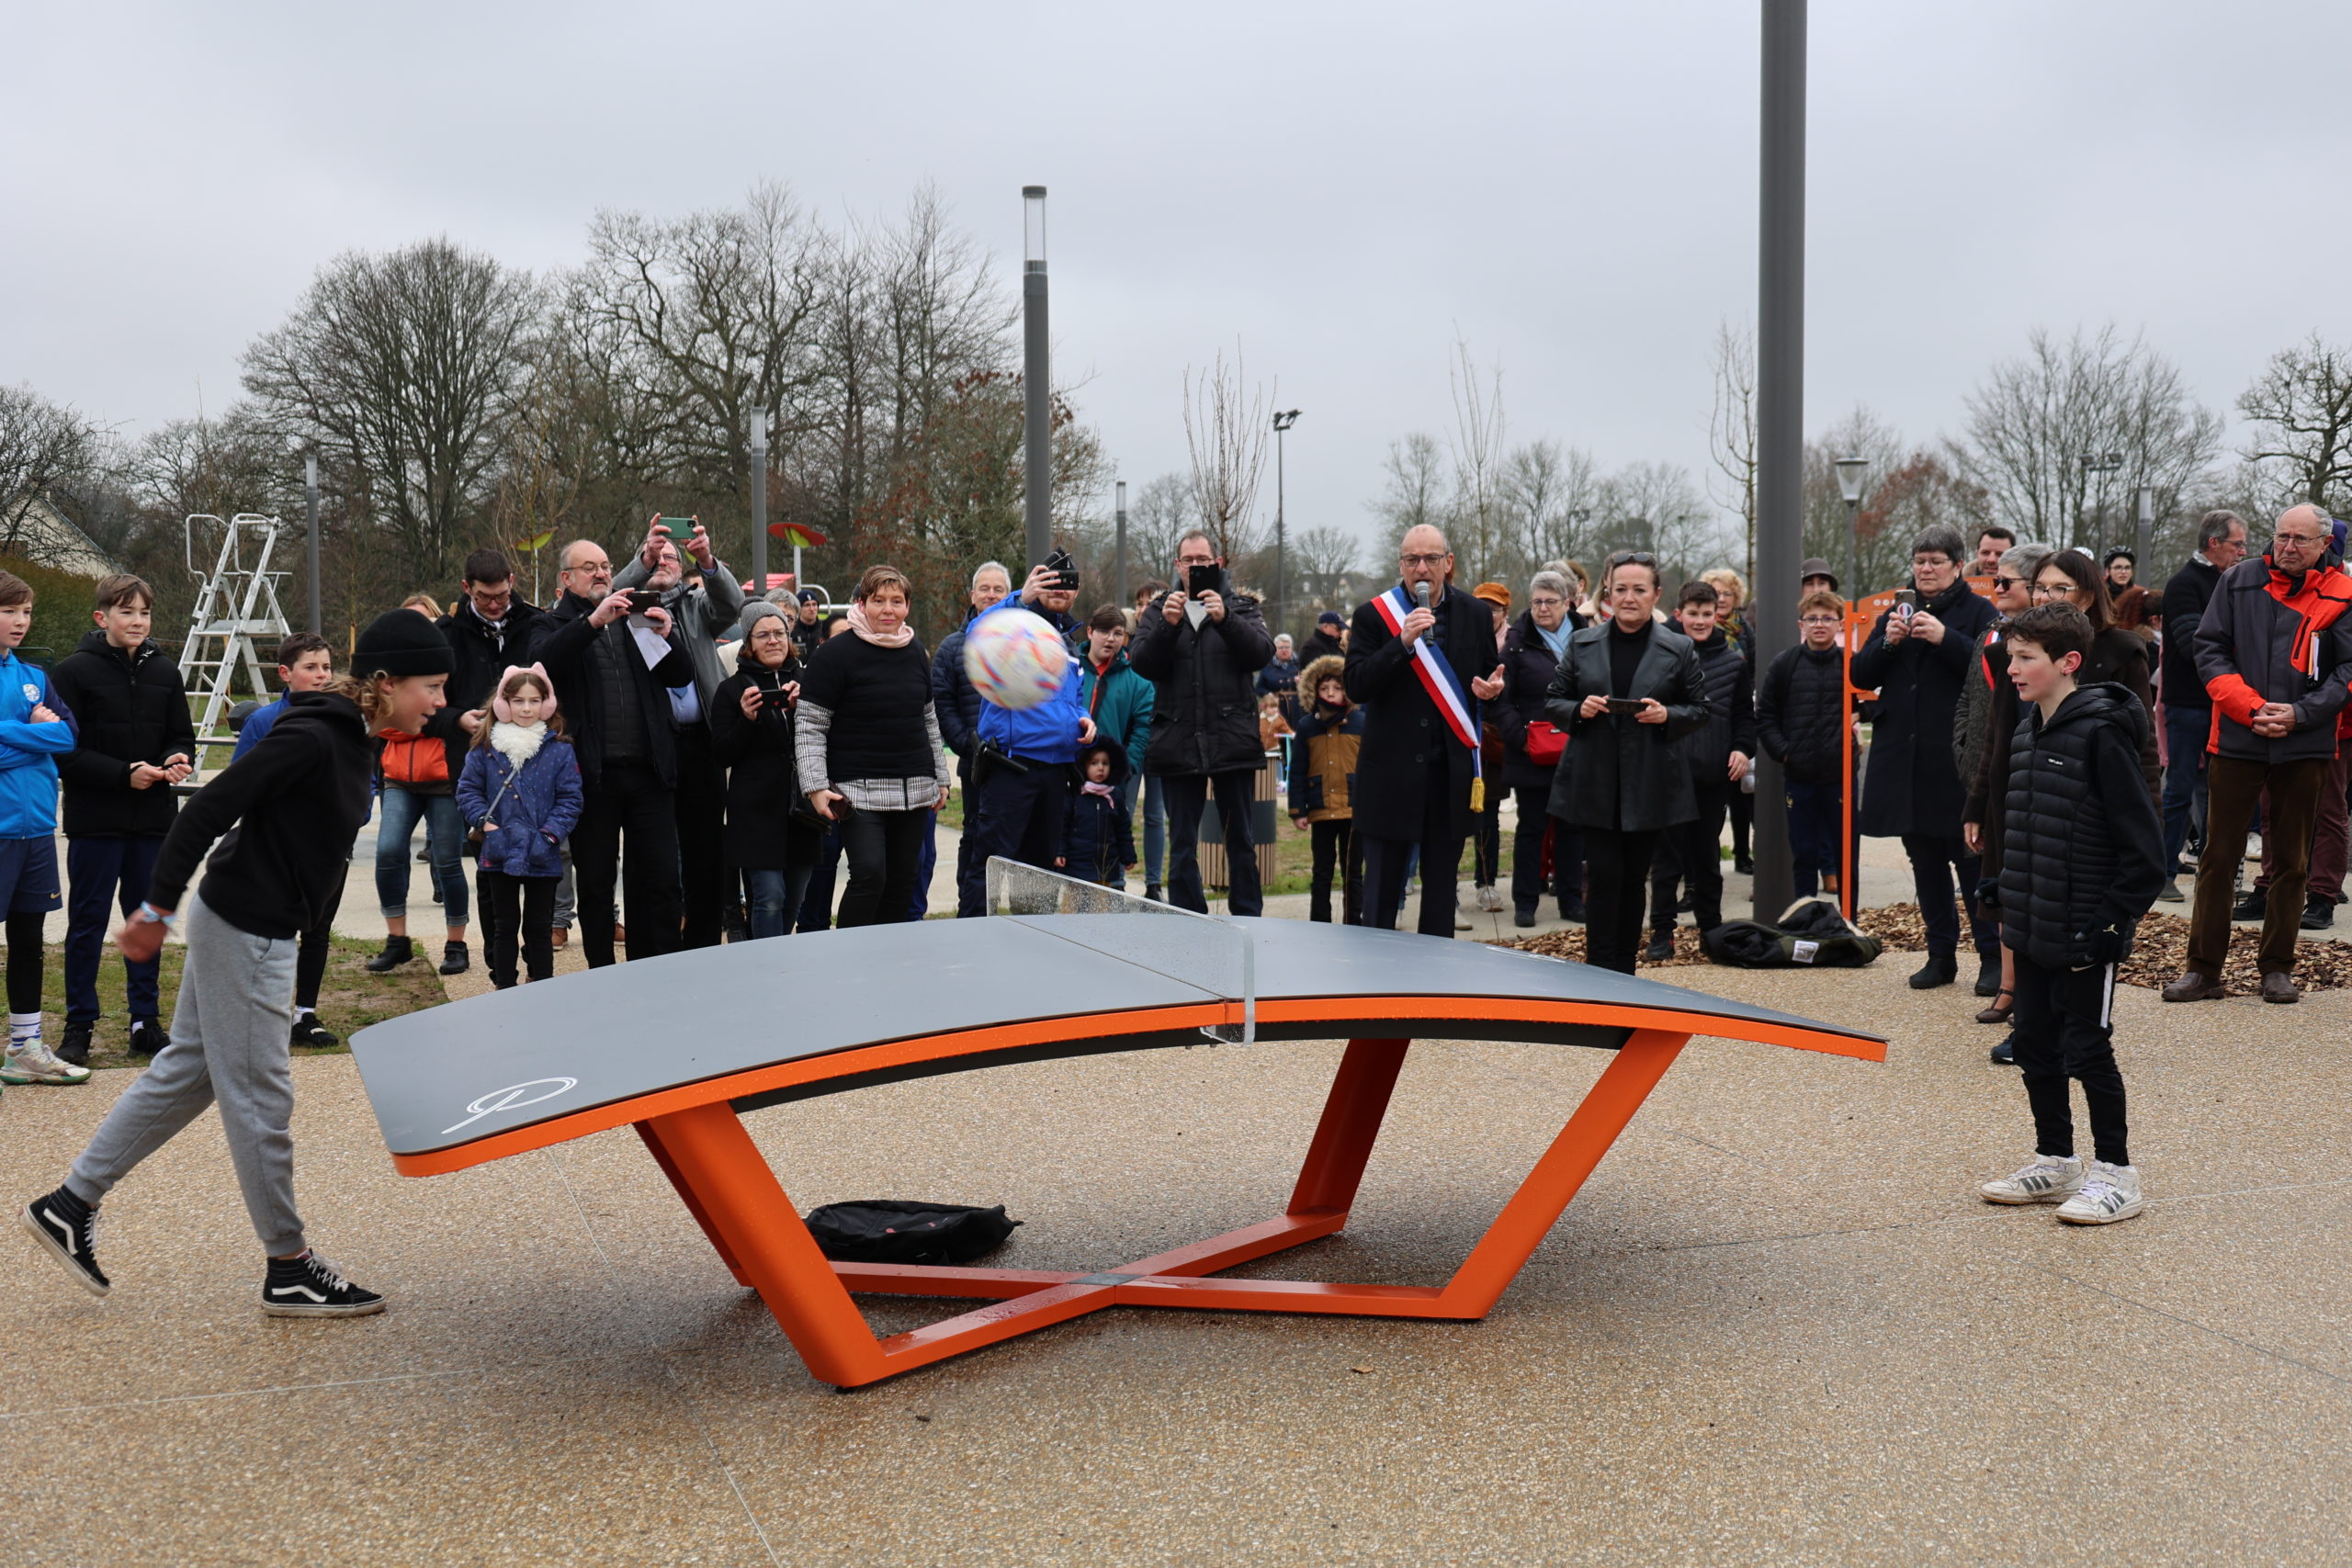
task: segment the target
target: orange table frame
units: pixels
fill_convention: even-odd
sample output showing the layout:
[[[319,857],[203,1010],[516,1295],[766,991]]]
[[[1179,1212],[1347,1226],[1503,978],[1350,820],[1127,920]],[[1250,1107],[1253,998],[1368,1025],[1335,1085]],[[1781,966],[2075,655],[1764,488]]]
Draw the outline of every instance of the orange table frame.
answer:
[[[1884,1043],[1851,1035],[1698,1013],[1523,999],[1503,1005],[1526,1021],[1627,1028],[1627,1037],[1562,1130],[1450,1280],[1438,1287],[1213,1278],[1218,1271],[1340,1232],[1346,1224],[1411,1041],[1357,1037],[1346,1048],[1284,1213],[1220,1235],[1099,1272],[832,1262],[826,1258],[729,1101],[759,1092],[933,1062],[940,1065],[1064,1040],[1153,1028],[1239,1021],[1229,1003],[1016,1024],[889,1043],[741,1073],[552,1119],[447,1149],[394,1156],[404,1175],[435,1175],[625,1124],[632,1124],[737,1281],[757,1292],[814,1377],[847,1390],[1114,1306],[1325,1314],[1464,1321],[1481,1319],[1494,1305],[1692,1035],[1702,1032],[1883,1062]],[[1261,1002],[1261,1022],[1368,1019],[1493,1019],[1497,1001],[1459,996]],[[877,1340],[851,1292],[974,1299],[991,1303],[923,1327]]]

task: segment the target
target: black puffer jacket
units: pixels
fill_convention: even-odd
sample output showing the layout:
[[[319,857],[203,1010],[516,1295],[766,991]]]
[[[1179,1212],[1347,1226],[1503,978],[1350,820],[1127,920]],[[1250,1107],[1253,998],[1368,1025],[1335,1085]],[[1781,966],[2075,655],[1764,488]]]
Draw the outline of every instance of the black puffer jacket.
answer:
[[[1736,645],[1718,626],[1704,641],[1693,640],[1702,672],[1708,722],[1681,742],[1695,781],[1727,781],[1728,755],[1735,750],[1753,759],[1758,740],[1753,702],[1753,670]]]
[[[1204,617],[1196,629],[1184,614],[1170,626],[1165,616],[1166,596],[1153,602],[1141,615],[1128,663],[1156,688],[1145,772],[1153,776],[1202,775],[1261,768],[1265,755],[1257,719],[1254,677],[1274,656],[1257,599],[1238,592],[1227,596],[1223,620]]]
[[[2163,883],[2161,819],[2141,776],[2140,751],[2151,724],[2140,700],[2120,684],[2099,683],[2077,688],[2045,725],[2038,706],[2027,707],[2010,741],[2005,818],[2005,852],[1997,885],[2003,942],[2044,968],[2072,970],[2091,964],[2094,934],[2110,927],[2123,933],[2125,953],[2137,921],[2146,914]]]
[[[1923,835],[1959,838],[1964,795],[1951,741],[1962,678],[1996,612],[1963,581],[1919,604],[1943,623],[1945,634],[1937,645],[1915,636],[1891,646],[1884,636],[1892,610],[1882,615],[1850,665],[1856,687],[1878,690],[1879,699],[1861,799],[1860,832],[1871,836]]]
[[[1537,764],[1526,753],[1526,733],[1529,723],[1544,719],[1548,688],[1558,664],[1529,612],[1520,615],[1508,630],[1499,656],[1504,671],[1504,689],[1499,697],[1486,705],[1487,717],[1501,730],[1506,747],[1501,783],[1512,789],[1550,789],[1558,761]],[[1566,622],[1563,626],[1573,636],[1574,626]]]
[[[1811,783],[1838,780],[1844,761],[1841,731],[1844,651],[1837,648],[1815,651],[1798,645],[1783,649],[1768,669],[1757,697],[1757,729],[1763,751],[1782,763],[1788,780]]]
[[[77,749],[56,759],[63,793],[62,828],[69,837],[159,836],[170,830],[176,815],[176,799],[168,785],[132,790],[129,782],[131,766],[138,761],[159,765],[174,754],[195,757],[194,733],[181,672],[172,657],[152,639],[129,651],[113,648],[103,632],[94,629],[48,673],[51,685],[78,722]]]
[[[1611,695],[1611,620],[1576,633],[1547,692],[1546,716],[1570,735],[1552,791],[1548,813],[1579,828],[1647,831],[1696,819],[1698,808],[1690,771],[1677,742],[1706,723],[1703,678],[1690,639],[1662,624],[1653,624],[1627,694],[1658,701],[1668,712],[1668,723],[1644,725],[1632,716],[1577,716],[1587,694]]]

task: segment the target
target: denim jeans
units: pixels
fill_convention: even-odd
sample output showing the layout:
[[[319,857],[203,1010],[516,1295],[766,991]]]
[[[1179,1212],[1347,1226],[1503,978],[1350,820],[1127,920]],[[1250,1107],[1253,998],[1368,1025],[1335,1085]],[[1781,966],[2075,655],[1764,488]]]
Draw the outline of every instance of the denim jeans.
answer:
[[[381,911],[388,919],[406,916],[410,884],[410,851],[415,825],[424,820],[431,873],[441,893],[446,922],[454,927],[468,923],[469,892],[462,854],[467,828],[454,796],[421,795],[388,783],[381,791],[375,865],[375,874]]]
[[[791,927],[786,912],[798,909],[814,870],[813,864],[804,864],[786,870],[752,870],[745,873],[751,894],[748,924],[752,939],[786,935]]]
[[[2166,754],[2162,794],[2165,860],[2167,874],[2178,874],[2179,858],[2193,826],[2201,843],[2207,807],[2207,742],[2211,716],[2211,709],[2163,705]]]
[[[1155,776],[1146,776],[1142,789],[1143,807],[1145,877],[1148,889],[1162,888],[1164,885],[1162,874],[1166,845],[1167,818],[1162,780]]]

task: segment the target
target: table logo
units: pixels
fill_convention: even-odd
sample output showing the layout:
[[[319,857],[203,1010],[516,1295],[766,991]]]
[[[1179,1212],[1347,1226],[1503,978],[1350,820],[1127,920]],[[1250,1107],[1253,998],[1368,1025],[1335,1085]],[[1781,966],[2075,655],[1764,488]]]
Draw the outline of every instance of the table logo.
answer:
[[[538,1103],[559,1096],[576,1087],[579,1080],[569,1076],[531,1080],[485,1094],[468,1103],[466,1119],[445,1130],[441,1135],[447,1136],[490,1114]]]

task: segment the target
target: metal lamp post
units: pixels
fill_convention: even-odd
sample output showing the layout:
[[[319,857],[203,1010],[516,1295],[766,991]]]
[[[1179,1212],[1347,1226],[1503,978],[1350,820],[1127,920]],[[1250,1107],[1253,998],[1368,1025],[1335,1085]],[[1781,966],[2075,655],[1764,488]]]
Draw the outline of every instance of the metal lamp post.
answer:
[[[1276,633],[1283,629],[1282,616],[1287,609],[1285,572],[1286,524],[1284,500],[1283,437],[1300,415],[1301,410],[1295,409],[1272,414],[1272,426],[1277,437],[1277,493],[1276,553],[1272,625]]]
[[[1129,600],[1127,538],[1127,483],[1122,479],[1115,483],[1115,541],[1114,573],[1115,592],[1114,605],[1124,608]]]
[[[1046,244],[1046,186],[1027,186],[1023,187],[1024,265],[1023,304],[1024,347],[1024,543],[1030,569],[1041,564],[1051,551],[1049,353]]]
[[[321,578],[320,501],[317,456],[314,452],[305,455],[306,543],[308,582],[308,630],[315,635],[322,632],[322,591]]]
[[[2107,525],[2105,512],[2105,477],[2119,471],[2124,463],[2120,453],[2109,452],[2079,454],[2077,460],[2086,477],[2086,501],[2090,474],[2100,475],[2100,497],[2098,506],[2099,528],[2103,531]],[[2082,529],[2081,513],[2078,509],[2076,530],[2078,536]]]
[[[2149,486],[2140,486],[2137,491],[2135,542],[2135,581],[2143,580],[2140,575],[2152,569],[2153,532],[2154,517],[2154,489]]]
[[[754,597],[763,597],[768,591],[767,437],[765,411],[753,411],[750,417],[750,507],[751,527],[750,558]],[[799,586],[796,575],[795,591]]]
[[[1848,599],[1858,599],[1861,594],[1859,563],[1858,512],[1866,491],[1866,476],[1871,463],[1867,457],[1850,456],[1835,460],[1839,489],[1849,512],[1846,590]]]

